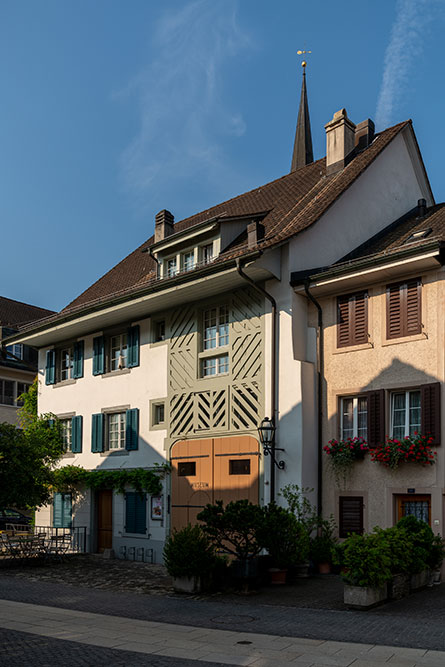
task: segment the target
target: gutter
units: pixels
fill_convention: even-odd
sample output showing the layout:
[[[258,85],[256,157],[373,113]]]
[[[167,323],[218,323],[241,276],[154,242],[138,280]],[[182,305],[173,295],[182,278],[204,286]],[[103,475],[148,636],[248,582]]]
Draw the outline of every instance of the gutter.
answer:
[[[317,474],[317,512],[320,517],[322,514],[322,485],[323,479],[322,468],[323,428],[322,395],[323,387],[324,365],[324,342],[323,319],[323,312],[320,304],[309,290],[310,282],[307,278],[304,283],[305,292],[307,296],[317,309],[318,313],[318,334],[317,363],[318,367],[317,380]]]
[[[276,375],[277,337],[276,333],[277,327],[277,305],[273,296],[264,289],[258,285],[248,276],[243,272],[241,264],[241,258],[236,258],[236,268],[239,275],[247,282],[259,293],[270,301],[272,309],[271,355],[271,417],[275,426],[277,424],[276,395],[277,379]],[[275,498],[275,448],[276,444],[274,439],[270,458],[270,502],[274,502]]]

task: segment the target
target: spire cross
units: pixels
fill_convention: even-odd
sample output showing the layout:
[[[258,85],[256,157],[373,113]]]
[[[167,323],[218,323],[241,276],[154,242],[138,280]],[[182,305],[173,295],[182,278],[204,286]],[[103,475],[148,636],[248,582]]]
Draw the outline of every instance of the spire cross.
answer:
[[[310,54],[313,53],[309,50],[298,50],[297,53],[299,55]],[[307,64],[306,60],[303,60],[301,64],[302,64],[303,69],[303,73],[305,73],[305,69],[307,65]]]

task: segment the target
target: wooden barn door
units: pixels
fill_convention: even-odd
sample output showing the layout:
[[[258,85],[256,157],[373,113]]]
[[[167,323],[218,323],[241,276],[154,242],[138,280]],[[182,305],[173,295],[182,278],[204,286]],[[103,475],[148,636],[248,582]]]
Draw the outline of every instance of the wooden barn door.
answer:
[[[258,504],[259,492],[259,443],[251,436],[181,441],[173,445],[171,456],[172,471],[171,508],[171,528],[180,529],[189,524],[195,524],[199,513],[207,503],[213,503],[217,500],[223,500],[224,505],[233,500],[246,499]]]

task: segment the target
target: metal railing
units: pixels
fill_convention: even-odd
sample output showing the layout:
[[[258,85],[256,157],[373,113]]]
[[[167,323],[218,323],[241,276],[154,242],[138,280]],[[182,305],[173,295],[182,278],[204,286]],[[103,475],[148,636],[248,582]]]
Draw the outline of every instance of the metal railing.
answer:
[[[12,536],[17,536],[27,534],[30,536],[41,538],[45,544],[51,545],[64,544],[64,553],[68,554],[79,553],[86,553],[86,526],[76,526],[69,528],[64,528],[44,526],[21,525],[12,523],[6,525],[6,533]]]

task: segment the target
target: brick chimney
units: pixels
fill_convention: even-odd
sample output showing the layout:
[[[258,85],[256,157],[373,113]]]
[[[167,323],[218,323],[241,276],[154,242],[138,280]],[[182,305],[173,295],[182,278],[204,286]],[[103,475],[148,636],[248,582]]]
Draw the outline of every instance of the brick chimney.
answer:
[[[164,209],[157,213],[155,217],[155,237],[154,242],[156,243],[164,239],[173,233],[174,229],[174,217],[170,211]]]
[[[374,138],[375,128],[374,122],[369,118],[356,125],[355,133],[355,145],[357,150],[360,151],[368,147],[372,142]]]
[[[348,118],[346,109],[342,109],[335,113],[332,120],[325,125],[327,145],[326,164],[326,173],[329,175],[340,171],[347,165],[354,155],[356,125]]]

